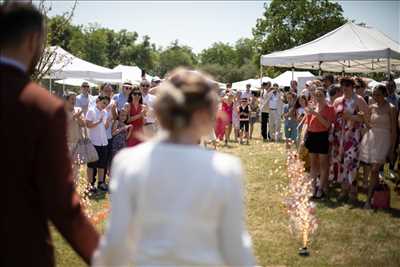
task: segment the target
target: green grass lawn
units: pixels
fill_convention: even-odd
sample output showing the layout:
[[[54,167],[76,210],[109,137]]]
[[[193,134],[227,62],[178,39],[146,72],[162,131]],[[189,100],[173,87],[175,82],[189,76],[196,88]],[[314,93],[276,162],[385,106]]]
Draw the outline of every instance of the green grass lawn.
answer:
[[[248,228],[253,239],[254,250],[258,265],[263,266],[374,266],[400,266],[400,197],[392,192],[392,209],[388,211],[381,211],[375,212],[362,209],[362,201],[366,199],[364,194],[359,194],[360,203],[356,205],[336,202],[336,191],[332,189],[332,196],[328,201],[317,203],[317,216],[321,223],[309,246],[311,257],[303,258],[297,255],[301,243],[290,234],[288,226],[288,218],[283,203],[282,190],[287,185],[288,179],[286,175],[286,153],[283,144],[264,143],[258,139],[250,141],[250,145],[239,145],[235,143],[226,148],[219,147],[219,150],[241,157],[246,173],[245,181],[246,187],[247,219]],[[82,262],[54,230],[54,234],[57,262],[59,266],[83,266]],[[106,200],[100,198],[92,201],[95,209],[100,208]],[[103,231],[104,223],[98,226],[99,230]]]

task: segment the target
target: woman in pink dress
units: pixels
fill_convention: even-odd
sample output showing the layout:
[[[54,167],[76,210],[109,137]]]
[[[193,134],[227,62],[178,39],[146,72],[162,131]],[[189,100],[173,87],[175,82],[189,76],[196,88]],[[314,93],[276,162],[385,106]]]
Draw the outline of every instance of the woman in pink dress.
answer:
[[[217,139],[222,141],[224,138],[226,122],[226,113],[224,112],[222,107],[223,107],[222,101],[218,104],[218,108],[216,116],[215,130],[215,134]]]
[[[129,118],[127,122],[132,125],[132,132],[127,142],[127,147],[131,147],[135,146],[143,141],[143,131],[145,111],[145,107],[142,103],[142,94],[138,88],[134,88],[130,94],[128,98],[129,108]]]
[[[370,111],[369,115],[366,119],[367,131],[364,135],[361,144],[359,159],[363,165],[365,174],[364,187],[368,193],[368,197],[364,207],[367,208],[371,208],[371,201],[376,184],[379,179],[379,170],[387,160],[392,161],[394,160],[396,145],[397,132],[396,115],[396,108],[385,99],[387,91],[385,85],[378,85],[373,89],[372,96],[375,103],[370,106]],[[370,176],[370,182],[368,182],[368,176]]]
[[[232,124],[233,104],[233,95],[229,93],[224,98],[222,102],[222,108],[223,112],[225,115],[225,145],[227,145],[229,140],[230,135],[232,131]]]

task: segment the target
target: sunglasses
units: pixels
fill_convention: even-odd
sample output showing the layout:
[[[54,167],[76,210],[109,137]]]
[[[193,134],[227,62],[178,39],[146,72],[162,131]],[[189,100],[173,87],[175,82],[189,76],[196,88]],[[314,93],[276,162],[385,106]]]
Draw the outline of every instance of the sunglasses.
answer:
[[[147,85],[139,85],[142,87],[146,88],[150,87],[150,86],[146,84]]]
[[[89,86],[87,85],[84,85],[80,87],[84,88],[89,88]]]
[[[127,86],[122,87],[126,90],[131,90],[132,88],[133,87]]]
[[[135,92],[134,94],[133,92],[133,96],[141,96],[143,94],[139,93]]]

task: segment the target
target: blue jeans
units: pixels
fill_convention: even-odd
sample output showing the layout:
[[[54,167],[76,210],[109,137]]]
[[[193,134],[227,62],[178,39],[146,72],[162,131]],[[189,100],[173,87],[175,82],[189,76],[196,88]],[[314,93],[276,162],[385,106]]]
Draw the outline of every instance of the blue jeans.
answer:
[[[285,138],[288,140],[289,139],[295,142],[297,141],[297,134],[298,136],[297,129],[298,124],[296,121],[292,120],[285,120],[284,125]]]

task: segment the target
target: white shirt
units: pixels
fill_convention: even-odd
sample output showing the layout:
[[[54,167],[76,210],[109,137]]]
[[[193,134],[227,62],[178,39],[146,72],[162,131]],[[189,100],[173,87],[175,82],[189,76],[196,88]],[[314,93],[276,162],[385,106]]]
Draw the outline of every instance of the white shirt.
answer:
[[[277,109],[278,107],[278,100],[279,96],[278,92],[277,94],[274,94],[272,93],[268,104],[270,109]]]
[[[145,123],[155,123],[156,121],[153,108],[155,100],[156,100],[156,96],[149,94],[145,95],[147,96],[143,96],[143,104],[145,104],[147,106],[148,110],[146,115],[144,119],[145,119]]]
[[[250,100],[251,96],[252,96],[251,92],[250,92],[244,91],[246,92],[242,92],[240,96],[241,99],[247,98],[246,99]]]
[[[80,94],[76,97],[76,101],[75,105],[76,107],[80,107],[83,111],[84,114],[86,114],[89,109],[91,109],[95,108],[95,104],[96,102],[95,97],[89,94],[88,96],[82,95],[84,94]],[[94,102],[94,106],[93,104]]]
[[[92,128],[88,128],[88,132],[89,138],[93,144],[93,145],[98,146],[106,146],[108,143],[105,125],[104,124],[104,118],[106,117],[105,112],[100,110],[97,107],[89,109],[86,115],[86,120],[95,123],[97,123],[103,115],[103,122]]]
[[[139,266],[254,266],[250,237],[245,229],[242,184],[242,171],[239,159],[220,153],[206,150],[196,146],[169,144],[156,141],[152,141],[121,151],[113,161],[111,178],[111,201],[112,205],[108,228],[93,259],[93,266],[127,266],[131,264]]]

